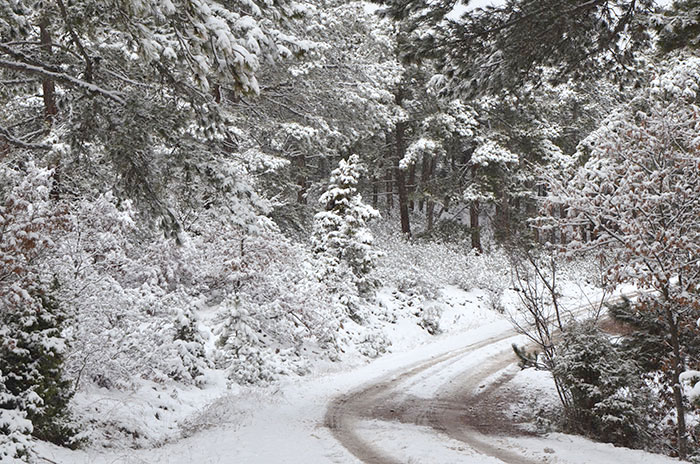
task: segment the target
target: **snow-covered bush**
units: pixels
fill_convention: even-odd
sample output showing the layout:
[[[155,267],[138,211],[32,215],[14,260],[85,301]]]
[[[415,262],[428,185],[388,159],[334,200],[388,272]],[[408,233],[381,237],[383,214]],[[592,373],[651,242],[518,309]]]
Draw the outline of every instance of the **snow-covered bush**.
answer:
[[[440,319],[442,312],[440,307],[435,305],[430,305],[420,309],[420,320],[418,324],[428,332],[432,335],[436,335],[441,332],[440,325]]]
[[[435,298],[439,289],[445,285],[454,285],[466,291],[477,288],[484,290],[489,295],[489,304],[493,309],[500,310],[502,293],[510,286],[509,263],[504,253],[498,249],[489,253],[477,254],[465,244],[453,243],[443,243],[424,240],[408,240],[397,234],[378,235],[377,244],[383,255],[375,272],[376,278],[384,284],[395,287],[402,292],[411,295],[421,295],[427,298]]]
[[[641,379],[638,365],[623,352],[591,322],[581,322],[568,327],[557,347],[552,372],[564,389],[564,396],[569,402],[565,405],[567,426],[574,430],[590,435],[597,439],[611,442],[625,446],[638,446],[640,436],[647,427],[646,421],[647,416],[645,394]]]
[[[387,352],[391,343],[389,339],[384,335],[380,329],[370,328],[365,331],[358,337],[353,340],[356,345],[358,350],[361,354],[370,358],[375,358]]]

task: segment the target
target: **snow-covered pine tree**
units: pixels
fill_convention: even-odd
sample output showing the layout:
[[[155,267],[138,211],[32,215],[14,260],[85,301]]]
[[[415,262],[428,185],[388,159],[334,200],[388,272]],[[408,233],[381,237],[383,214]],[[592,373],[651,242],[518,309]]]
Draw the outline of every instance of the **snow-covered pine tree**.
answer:
[[[599,76],[602,70],[621,77],[634,65],[634,54],[650,44],[650,37],[645,19],[654,7],[654,0],[599,0],[588,2],[571,2],[567,0],[517,0],[497,2],[482,8],[463,8],[464,3],[459,0],[443,0],[427,2],[423,0],[372,0],[384,6],[383,13],[399,22],[406,38],[401,45],[402,57],[416,62],[428,59],[434,60],[440,73],[449,81],[448,90],[470,97],[486,94],[497,94],[504,89],[519,91],[531,84],[537,84],[554,79],[561,81]]]
[[[32,454],[31,434],[33,430],[32,423],[26,417],[26,413],[21,406],[21,399],[7,390],[4,377],[2,371],[0,371],[0,462],[28,461]]]
[[[29,292],[29,298],[3,314],[2,321],[4,327],[1,332],[3,342],[0,346],[0,371],[5,373],[4,385],[8,392],[20,400],[18,406],[25,411],[33,426],[33,435],[37,438],[65,446],[75,446],[74,437],[77,431],[72,422],[68,408],[68,404],[74,393],[70,381],[64,378],[63,367],[63,358],[66,347],[65,341],[62,337],[61,328],[64,318],[56,300],[43,290],[36,287]]]
[[[647,428],[648,405],[645,396],[638,365],[631,359],[611,340],[596,327],[595,323],[588,321],[572,325],[563,335],[561,343],[557,344],[552,373],[558,380],[569,402],[566,409],[567,425],[578,432],[591,435],[597,439],[625,446],[638,446],[640,436]]]
[[[315,214],[312,241],[314,250],[327,256],[331,261],[331,266],[338,265],[342,261],[348,265],[354,276],[356,286],[360,292],[369,292],[373,286],[367,275],[375,266],[379,253],[373,246],[373,236],[366,224],[369,220],[380,217],[378,211],[363,202],[357,188],[359,180],[365,171],[357,155],[352,155],[346,160],[341,160],[338,166],[331,174],[329,187],[319,200],[326,210]]]
[[[170,375],[177,380],[190,380],[200,385],[204,382],[204,376],[205,370],[209,367],[205,347],[205,340],[198,326],[198,319],[196,314],[191,307],[186,307],[179,310],[174,323],[175,331],[174,343],[179,359],[181,362]]]
[[[221,356],[218,364],[226,369],[229,380],[246,384],[253,384],[273,380],[273,374],[269,361],[263,350],[263,343],[257,334],[256,328],[258,321],[250,315],[239,295],[235,295],[233,298],[224,302],[223,322],[218,332],[219,337],[216,344],[221,351]]]

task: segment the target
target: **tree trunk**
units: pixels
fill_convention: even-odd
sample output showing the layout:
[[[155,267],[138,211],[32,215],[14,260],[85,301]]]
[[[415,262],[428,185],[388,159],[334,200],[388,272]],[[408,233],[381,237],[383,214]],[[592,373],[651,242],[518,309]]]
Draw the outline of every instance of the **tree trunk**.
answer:
[[[377,209],[378,203],[378,180],[377,178],[374,174],[371,179],[372,187],[372,204],[373,208]]]
[[[409,208],[408,191],[406,185],[406,179],[405,172],[399,166],[400,160],[404,158],[406,154],[406,145],[405,134],[407,127],[407,123],[403,121],[399,121],[396,125],[395,132],[395,146],[394,173],[396,181],[399,199],[399,206],[401,226],[402,233],[411,236],[409,213]],[[403,97],[401,89],[399,89],[396,95],[396,103],[400,105]]]
[[[667,305],[666,312],[666,317],[669,327],[671,342],[671,347],[673,352],[672,359],[673,366],[672,373],[673,396],[674,400],[677,417],[677,439],[678,457],[683,460],[687,454],[685,410],[680,382],[680,376],[684,368],[680,345],[678,321],[671,309]],[[665,298],[664,304],[669,305],[668,298]]]
[[[390,214],[393,209],[394,205],[393,196],[393,167],[390,162],[385,171],[385,187],[386,197],[385,195],[386,203],[386,209]]]
[[[482,252],[481,238],[480,235],[479,212],[480,206],[478,200],[472,200],[470,207],[470,220],[471,242],[471,246],[479,252]],[[472,182],[475,182],[477,173],[477,166],[472,166],[471,171],[471,176]],[[469,153],[469,159],[465,159],[464,164],[468,163],[471,157]]]
[[[395,162],[394,170],[395,174],[399,200],[399,206],[401,226],[401,231],[409,236],[411,235],[409,214],[408,195],[405,179],[405,173],[399,166],[399,159],[397,158]]]
[[[411,211],[415,211],[415,203],[414,201],[416,189],[416,163],[412,163],[408,170],[407,181],[407,190],[409,198],[410,198],[409,203],[409,208]]]
[[[428,199],[426,207],[426,217],[427,221],[426,228],[429,231],[433,229],[434,221],[434,214],[435,206],[433,201]]]
[[[508,195],[504,192],[500,202],[499,201],[498,222],[497,229],[501,232],[499,233],[502,243],[507,243],[511,236],[511,226],[510,222],[511,220],[510,207]]]
[[[435,205],[433,199],[433,193],[431,188],[428,188],[427,191],[428,198],[426,206],[427,225],[426,226],[428,231],[432,230],[434,223],[434,213]],[[436,158],[432,158],[429,163],[428,173],[425,179],[425,186],[429,185],[434,173],[436,165]]]
[[[479,214],[479,203],[477,200],[473,200],[470,206],[470,220],[471,242],[471,246],[479,252],[482,252],[482,249],[480,237]]]
[[[561,235],[560,239],[561,245],[566,245],[568,241],[566,230],[563,227],[560,231]],[[560,218],[565,219],[567,215],[566,207],[562,205],[561,207],[560,205]]]
[[[297,196],[297,204],[306,204],[307,202],[306,196],[307,190],[307,185],[305,172],[306,170],[305,155],[297,155],[295,159],[298,170],[297,183],[298,187]]]
[[[53,80],[46,78],[42,80],[42,90],[45,116],[48,121],[52,121],[54,116],[58,113],[55,97],[55,86]],[[50,33],[48,28],[49,24],[48,18],[45,17],[40,20],[40,41],[43,52],[49,56],[52,52],[52,42]]]

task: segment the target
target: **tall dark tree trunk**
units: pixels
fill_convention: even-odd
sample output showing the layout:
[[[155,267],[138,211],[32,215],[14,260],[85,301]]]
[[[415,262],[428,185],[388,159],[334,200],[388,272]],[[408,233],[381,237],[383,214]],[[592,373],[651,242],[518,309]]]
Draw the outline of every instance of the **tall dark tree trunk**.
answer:
[[[434,223],[434,215],[435,205],[433,201],[428,199],[426,207],[426,228],[429,232],[433,229]]]
[[[44,112],[47,120],[52,121],[54,116],[59,112],[56,104],[55,91],[55,86],[53,80],[46,78],[42,79],[42,93],[44,105]],[[43,52],[49,56],[52,52],[52,41],[49,29],[49,22],[47,17],[43,17],[40,22],[40,41]]]
[[[433,200],[433,193],[431,188],[427,188],[427,192],[428,198],[426,204],[426,214],[427,222],[426,226],[428,231],[432,230],[434,223],[434,214],[435,204]],[[436,165],[436,158],[431,158],[429,164],[428,171],[425,180],[425,185],[430,185],[431,181],[433,177]]]
[[[306,194],[308,189],[307,185],[306,174],[306,164],[304,155],[299,155],[295,157],[297,169],[297,183],[298,187],[297,196],[297,204],[307,204]]]
[[[409,214],[408,195],[406,186],[405,173],[399,166],[399,157],[395,161],[394,169],[399,200],[399,206],[401,226],[401,231],[409,236],[411,235]],[[399,139],[397,136],[397,143]]]
[[[684,460],[687,455],[687,439],[686,441],[687,429],[685,419],[685,407],[683,403],[683,396],[680,383],[680,376],[684,369],[684,363],[681,351],[679,331],[679,320],[668,305],[672,304],[668,299],[668,290],[665,290],[665,304],[667,306],[665,312],[666,321],[669,325],[670,339],[672,351],[672,355],[671,362],[673,363],[671,375],[672,375],[673,396],[677,418],[677,449],[679,458]]]
[[[376,175],[373,174],[371,179],[372,187],[372,206],[376,209],[378,205],[379,188],[378,187],[379,180],[377,179]]]
[[[478,200],[472,200],[470,207],[470,221],[471,243],[472,248],[477,250],[478,252],[482,252],[482,248],[480,232],[479,214],[480,206]],[[471,176],[472,182],[476,182],[477,170],[477,166],[472,166],[471,171]],[[465,164],[469,161],[470,160],[466,160]]]
[[[392,211],[394,206],[393,189],[393,166],[389,166],[386,168],[385,181],[385,188],[386,208],[388,212]]]
[[[402,233],[411,235],[410,225],[408,192],[406,184],[406,176],[404,170],[400,169],[399,164],[401,159],[405,157],[407,148],[405,139],[406,135],[407,124],[405,121],[401,121],[396,124],[395,133],[395,147],[394,170],[394,174],[396,181],[399,200],[399,206],[401,226]],[[400,88],[396,95],[396,104],[401,105],[403,97],[403,93]]]
[[[565,245],[568,243],[568,239],[567,235],[566,230],[562,228],[560,232],[561,235],[560,240],[561,245]],[[560,218],[565,219],[567,215],[566,207],[562,205],[561,207],[560,205]]]
[[[423,211],[425,204],[425,195],[427,191],[427,186],[429,179],[430,175],[429,175],[431,160],[428,156],[424,156],[422,160],[421,166],[421,170],[420,187],[422,190],[419,201],[418,206],[419,211]]]
[[[415,211],[415,203],[414,201],[416,189],[416,163],[412,163],[408,170],[406,182],[407,184],[407,190],[409,198],[410,198],[409,203],[409,208],[411,211]]]
[[[479,202],[476,200],[472,200],[470,207],[470,221],[471,243],[472,248],[477,250],[478,252],[482,252],[481,238],[480,235],[479,212]]]
[[[498,206],[498,224],[497,228],[499,231],[499,235],[502,242],[508,242],[511,235],[511,217],[509,200],[508,195],[504,192],[500,202]]]

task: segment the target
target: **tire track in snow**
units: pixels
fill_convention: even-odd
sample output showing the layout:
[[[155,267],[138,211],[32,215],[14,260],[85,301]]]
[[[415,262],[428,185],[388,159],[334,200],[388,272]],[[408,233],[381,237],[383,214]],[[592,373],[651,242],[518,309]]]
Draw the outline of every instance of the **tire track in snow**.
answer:
[[[360,436],[356,428],[357,422],[365,420],[397,421],[404,423],[430,427],[466,444],[479,453],[496,458],[510,464],[537,464],[519,456],[513,451],[488,443],[485,436],[469,425],[469,399],[474,397],[473,390],[487,378],[513,363],[509,342],[498,356],[457,377],[459,387],[440,390],[432,399],[420,398],[407,394],[408,390],[421,381],[421,375],[431,368],[445,367],[476,355],[478,351],[516,337],[516,333],[512,330],[466,346],[460,349],[432,357],[397,373],[387,375],[378,380],[335,398],[329,405],[325,418],[325,426],[329,428],[336,439],[356,457],[366,464],[402,464],[401,460],[389,455],[369,440]]]

